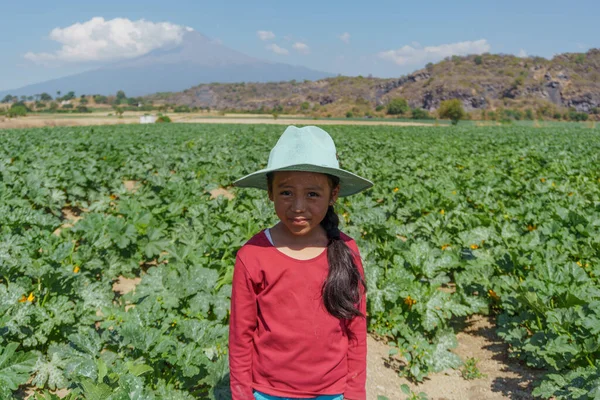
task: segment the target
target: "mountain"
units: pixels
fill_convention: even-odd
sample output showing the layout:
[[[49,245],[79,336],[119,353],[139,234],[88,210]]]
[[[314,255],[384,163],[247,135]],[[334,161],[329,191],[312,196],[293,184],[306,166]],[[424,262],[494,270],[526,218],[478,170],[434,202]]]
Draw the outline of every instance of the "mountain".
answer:
[[[511,55],[489,54],[450,57],[436,64],[429,63],[426,67],[406,76],[390,79],[355,77],[338,77],[309,82],[250,83],[242,84],[202,84],[179,93],[151,95],[147,97],[157,102],[225,110],[266,111],[283,108],[285,112],[304,112],[316,116],[343,115],[350,110],[355,116],[373,114],[374,109],[380,109],[392,99],[399,97],[405,98],[411,107],[434,111],[443,100],[459,98],[467,111],[505,109],[529,110],[550,117],[571,107],[580,112],[596,113],[600,107],[600,49],[591,49],[586,53],[568,53],[556,55],[550,60],[540,57],[528,57],[522,58]]]
[[[8,94],[19,96],[24,95],[32,95],[46,92],[52,95],[60,90],[63,94],[74,90],[76,95],[87,94],[113,94],[122,89],[129,96],[138,96],[152,93],[180,91],[200,83],[218,82],[222,83],[235,82],[260,82],[296,80],[314,80],[334,75],[328,73],[282,63],[275,63],[253,58],[229,48],[194,31],[185,32],[182,43],[171,47],[159,49],[138,57],[92,70],[73,75],[0,92],[0,99]]]

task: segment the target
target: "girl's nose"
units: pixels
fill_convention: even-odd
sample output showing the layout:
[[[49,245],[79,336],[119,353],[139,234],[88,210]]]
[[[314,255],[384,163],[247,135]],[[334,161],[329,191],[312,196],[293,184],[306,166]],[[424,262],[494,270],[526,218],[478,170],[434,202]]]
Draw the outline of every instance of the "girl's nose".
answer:
[[[305,210],[305,199],[300,196],[297,197],[296,196],[292,204],[293,210],[297,212],[301,212]]]

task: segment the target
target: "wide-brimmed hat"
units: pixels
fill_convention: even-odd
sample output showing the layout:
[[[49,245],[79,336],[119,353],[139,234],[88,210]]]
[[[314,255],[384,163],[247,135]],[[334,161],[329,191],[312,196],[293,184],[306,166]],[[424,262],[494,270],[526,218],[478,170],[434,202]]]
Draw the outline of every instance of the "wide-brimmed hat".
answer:
[[[266,173],[278,171],[299,171],[323,173],[335,176],[340,179],[340,189],[339,196],[348,196],[369,188],[373,186],[372,182],[348,171],[340,169],[334,142],[327,132],[317,126],[308,126],[300,128],[293,126],[288,126],[270,153],[267,167],[236,180],[233,184],[239,187],[249,187],[268,190]]]

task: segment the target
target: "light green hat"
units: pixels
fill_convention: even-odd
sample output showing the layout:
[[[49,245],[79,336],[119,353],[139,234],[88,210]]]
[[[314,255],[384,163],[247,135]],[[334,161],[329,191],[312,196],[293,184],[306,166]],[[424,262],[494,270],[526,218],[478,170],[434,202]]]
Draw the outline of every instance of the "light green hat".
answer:
[[[270,153],[267,167],[236,180],[233,184],[239,187],[249,187],[268,190],[266,174],[270,172],[279,171],[298,171],[315,172],[333,175],[340,179],[340,189],[339,196],[348,196],[369,188],[374,185],[371,181],[339,168],[335,145],[329,134],[321,128],[314,126],[308,126],[300,128],[293,126],[288,126]]]

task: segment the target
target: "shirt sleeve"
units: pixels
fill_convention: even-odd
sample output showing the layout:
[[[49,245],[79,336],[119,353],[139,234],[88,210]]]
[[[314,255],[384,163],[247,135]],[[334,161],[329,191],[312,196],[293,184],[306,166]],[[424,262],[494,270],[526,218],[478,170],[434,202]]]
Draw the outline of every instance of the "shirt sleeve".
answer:
[[[367,349],[366,300],[366,294],[361,287],[362,295],[358,307],[360,311],[365,317],[358,316],[347,322],[347,329],[351,334],[349,340],[347,361],[348,363],[348,372],[346,390],[344,394],[344,399],[353,400],[366,400],[366,363]],[[364,280],[364,272],[357,246],[354,242],[350,247],[356,254],[355,261],[361,275]]]
[[[252,385],[252,362],[253,334],[257,326],[257,312],[256,297],[250,275],[238,255],[235,262],[232,285],[231,308],[229,331],[229,354],[230,376],[230,387],[233,400],[254,400]]]

